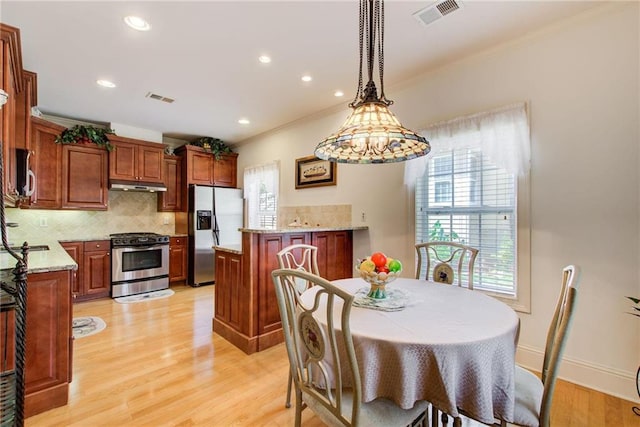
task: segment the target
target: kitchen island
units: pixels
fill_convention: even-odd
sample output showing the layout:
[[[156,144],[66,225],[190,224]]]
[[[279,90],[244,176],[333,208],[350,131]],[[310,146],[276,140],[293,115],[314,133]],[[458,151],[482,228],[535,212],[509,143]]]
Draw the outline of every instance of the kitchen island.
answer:
[[[72,318],[71,283],[77,265],[58,242],[41,242],[28,254],[26,319],[27,317],[25,375],[25,399],[24,414],[25,418],[59,406],[67,405],[69,384],[72,376]],[[3,316],[0,322],[0,330],[3,335],[8,332],[7,349],[9,367],[14,365],[14,314],[12,310],[7,317]],[[13,280],[12,270],[17,262],[9,253],[0,250],[0,278],[7,283]]]
[[[242,233],[242,246],[233,248],[215,247],[215,266],[216,270],[215,303],[213,330],[220,335],[248,354],[267,349],[284,341],[275,292],[270,272],[280,267],[276,255],[281,249],[294,244],[309,244],[318,247],[318,264],[320,275],[329,280],[353,277],[353,232],[357,230],[368,230],[366,226],[346,227],[322,227],[275,229],[239,229]]]

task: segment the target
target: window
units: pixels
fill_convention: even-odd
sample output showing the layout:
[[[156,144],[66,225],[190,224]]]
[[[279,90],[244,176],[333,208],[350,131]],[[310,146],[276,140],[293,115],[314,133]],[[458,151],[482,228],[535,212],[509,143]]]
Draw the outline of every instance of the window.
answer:
[[[438,173],[438,157],[434,157],[428,164],[427,171],[416,185],[416,242],[435,240],[452,241],[468,245],[479,249],[474,275],[474,288],[515,296],[516,258],[515,245],[517,220],[516,197],[517,184],[514,175],[498,168],[486,159],[482,160],[483,156],[479,149],[453,149],[446,155],[453,160],[450,172],[446,177]]]
[[[431,144],[432,150],[429,156],[407,162],[405,168],[405,184],[415,187],[415,243],[440,240],[459,242],[479,249],[474,268],[474,289],[481,290],[502,299],[515,309],[530,312],[530,239],[529,216],[529,130],[525,104],[520,104],[435,124],[422,131]]]
[[[244,172],[245,199],[247,200],[247,226],[250,228],[258,228],[275,229],[277,226],[277,215],[279,180],[279,165],[276,161],[265,165],[247,167]]]

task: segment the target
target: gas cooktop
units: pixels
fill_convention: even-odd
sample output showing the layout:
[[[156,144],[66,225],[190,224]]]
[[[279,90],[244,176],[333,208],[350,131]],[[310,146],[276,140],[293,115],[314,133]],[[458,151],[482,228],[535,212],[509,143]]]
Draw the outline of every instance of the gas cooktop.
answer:
[[[141,232],[131,232],[129,233],[118,233],[110,234],[112,246],[134,246],[154,244],[169,244],[169,236],[155,233]]]

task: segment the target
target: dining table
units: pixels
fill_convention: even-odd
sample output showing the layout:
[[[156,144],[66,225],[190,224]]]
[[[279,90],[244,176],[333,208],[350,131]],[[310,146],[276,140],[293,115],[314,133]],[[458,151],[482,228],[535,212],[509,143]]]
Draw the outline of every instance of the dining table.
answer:
[[[492,423],[496,418],[513,421],[515,393],[515,352],[519,335],[520,321],[514,310],[499,300],[476,290],[422,280],[399,277],[387,285],[388,299],[377,301],[366,296],[370,285],[360,278],[336,280],[332,283],[355,296],[349,320],[362,386],[362,401],[366,403],[379,398],[389,398],[404,409],[412,408],[417,400],[426,400],[445,413],[457,418],[462,413],[484,423]],[[301,295],[301,303],[312,302],[318,287],[312,287]],[[326,326],[326,310],[315,311],[318,322]],[[340,306],[334,308],[335,316],[339,316]]]

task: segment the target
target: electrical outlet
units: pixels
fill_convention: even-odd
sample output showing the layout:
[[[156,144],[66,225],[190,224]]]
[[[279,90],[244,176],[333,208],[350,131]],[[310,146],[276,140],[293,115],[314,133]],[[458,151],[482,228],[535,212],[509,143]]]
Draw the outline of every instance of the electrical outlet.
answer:
[[[39,219],[39,223],[40,227],[47,227],[48,225],[48,221],[46,217],[42,217]]]
[[[163,225],[169,225],[170,221],[169,217],[168,216],[164,216],[163,219]]]
[[[361,214],[361,222],[364,222],[362,223],[366,222],[366,215],[364,211]]]

